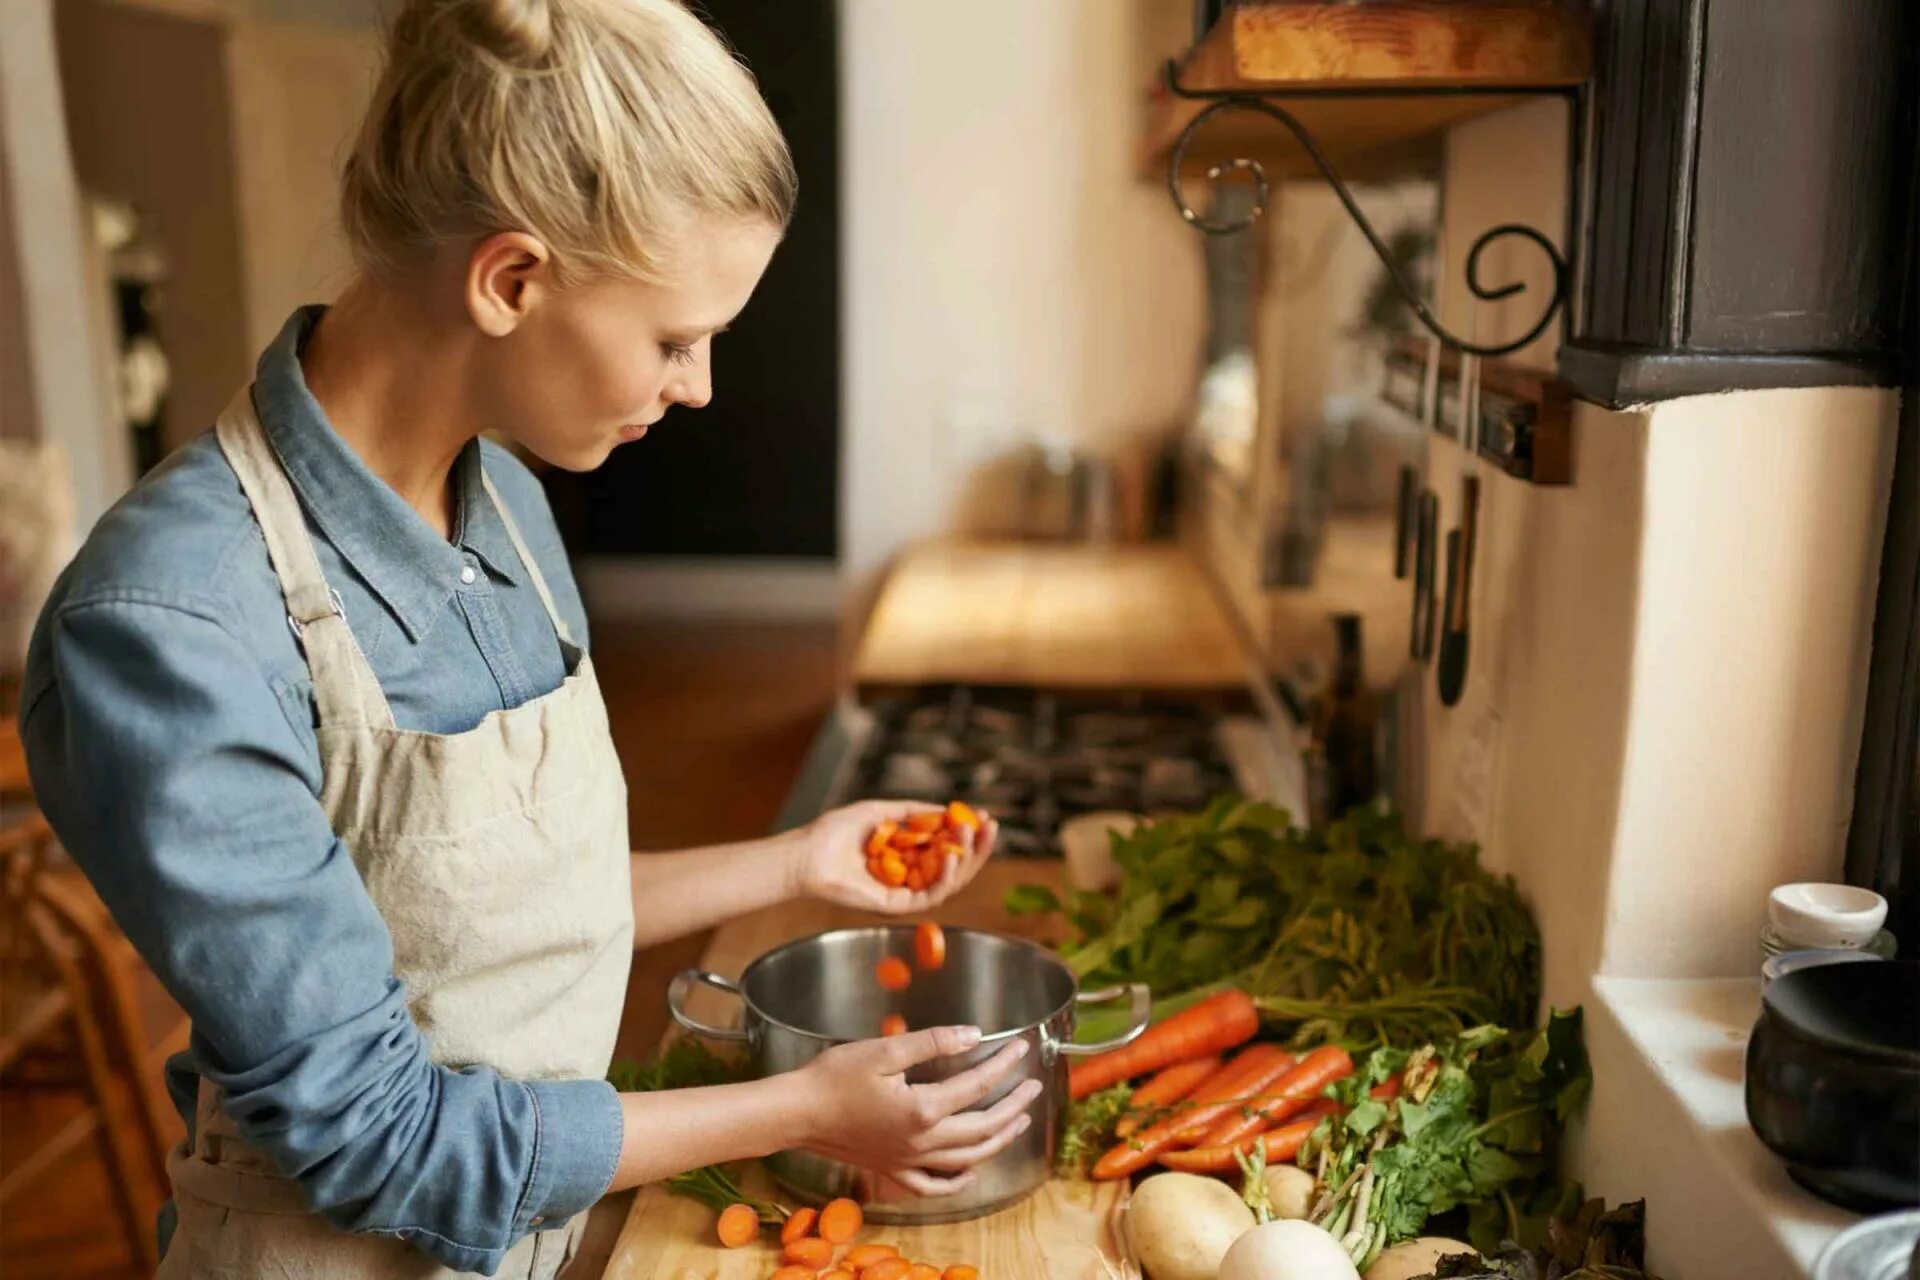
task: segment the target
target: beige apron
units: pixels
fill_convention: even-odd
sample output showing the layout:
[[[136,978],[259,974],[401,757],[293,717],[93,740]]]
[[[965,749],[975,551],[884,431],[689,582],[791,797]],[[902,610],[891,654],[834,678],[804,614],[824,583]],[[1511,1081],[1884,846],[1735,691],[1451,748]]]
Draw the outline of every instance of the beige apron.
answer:
[[[243,390],[217,422],[217,436],[253,508],[311,670],[324,775],[322,801],[392,935],[395,969],[437,1065],[488,1065],[515,1079],[602,1078],[609,1066],[631,959],[632,918],[625,787],[590,660],[575,647],[518,529],[490,483],[486,488],[575,668],[559,689],[452,736],[400,730],[322,572],[298,501]],[[159,1272],[160,1280],[346,1280],[456,1275],[398,1238],[342,1233],[308,1211],[298,1186],[241,1139],[212,1085],[202,1081],[192,1150],[178,1147],[169,1161],[179,1223]],[[550,1280],[575,1249],[586,1214],[567,1223],[545,1224],[511,1249],[497,1274],[517,1280]]]

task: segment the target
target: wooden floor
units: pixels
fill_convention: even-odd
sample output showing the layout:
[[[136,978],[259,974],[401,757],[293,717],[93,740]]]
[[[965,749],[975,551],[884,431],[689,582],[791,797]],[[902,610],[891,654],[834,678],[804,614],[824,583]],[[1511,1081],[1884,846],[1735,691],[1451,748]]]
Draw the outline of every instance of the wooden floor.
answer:
[[[594,631],[594,655],[628,782],[631,837],[639,849],[670,849],[762,835],[772,821],[833,696],[836,633],[833,625],[629,625],[602,623]],[[46,1182],[0,1212],[0,1280],[124,1280],[137,1274],[113,1213],[101,1163],[90,1145],[81,1147]],[[704,950],[704,937],[690,938],[637,956],[617,1053],[644,1057],[667,1024],[663,998],[666,979]],[[74,1104],[49,1095],[26,1095],[0,1092],[0,1171],[73,1114]],[[174,1012],[156,982],[150,991],[156,1022]],[[611,1246],[611,1237],[586,1244],[589,1255]],[[157,1206],[162,1189],[148,1187],[148,1198]],[[621,1214],[609,1214],[615,1231]]]

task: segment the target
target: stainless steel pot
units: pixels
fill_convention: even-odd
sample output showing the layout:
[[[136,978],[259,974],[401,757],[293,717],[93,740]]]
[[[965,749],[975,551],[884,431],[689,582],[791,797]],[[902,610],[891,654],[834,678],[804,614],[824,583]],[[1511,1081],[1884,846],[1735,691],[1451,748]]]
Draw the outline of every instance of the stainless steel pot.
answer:
[[[1107,1051],[1137,1038],[1150,1017],[1150,993],[1142,983],[1080,993],[1074,975],[1053,953],[1032,944],[986,931],[946,928],[948,960],[938,972],[917,971],[907,991],[889,994],[874,979],[875,966],[887,954],[912,959],[913,926],[897,925],[831,931],[789,943],[751,962],[737,983],[703,970],[683,970],[669,986],[669,1007],[680,1026],[711,1039],[744,1042],[762,1075],[796,1070],[833,1045],[874,1037],[885,1015],[899,1012],[911,1026],[968,1025],[981,1027],[983,1042],[974,1050],[921,1065],[907,1076],[915,1084],[948,1078],[985,1059],[1016,1037],[1028,1041],[1029,1053],[979,1106],[988,1107],[1030,1077],[1044,1085],[1032,1106],[1034,1123],[1008,1147],[976,1168],[976,1182],[954,1195],[865,1204],[867,1217],[892,1224],[960,1221],[1008,1207],[1038,1188],[1050,1173],[1068,1100],[1067,1057]],[[778,1181],[797,1197],[816,1204],[843,1194],[869,1200],[861,1170],[808,1151],[795,1149],[770,1157],[766,1164]],[[1130,998],[1132,1023],[1122,1035],[1096,1044],[1072,1044],[1077,1006]],[[685,1011],[688,997],[698,983],[740,998],[744,1009],[739,1029],[703,1023]]]

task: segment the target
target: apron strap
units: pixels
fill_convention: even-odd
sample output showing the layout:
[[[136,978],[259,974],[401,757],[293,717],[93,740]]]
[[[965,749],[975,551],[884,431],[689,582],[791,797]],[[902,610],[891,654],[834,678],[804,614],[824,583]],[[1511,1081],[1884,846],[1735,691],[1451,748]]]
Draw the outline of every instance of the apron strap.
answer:
[[[353,724],[393,729],[395,721],[377,680],[349,629],[340,595],[327,584],[297,496],[260,425],[248,387],[241,390],[216,421],[216,436],[246,495],[265,539],[269,557],[286,599],[288,624],[300,641],[309,667],[321,725]]]
[[[482,474],[484,490],[500,516],[510,541],[527,572],[561,641],[569,647],[577,648],[556,606],[547,584],[526,544],[505,502],[483,470]]]

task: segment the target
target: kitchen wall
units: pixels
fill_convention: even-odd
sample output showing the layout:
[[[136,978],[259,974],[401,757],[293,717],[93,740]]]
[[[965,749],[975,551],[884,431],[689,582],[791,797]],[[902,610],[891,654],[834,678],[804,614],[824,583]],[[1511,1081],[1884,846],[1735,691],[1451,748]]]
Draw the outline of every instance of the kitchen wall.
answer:
[[[842,570],[858,591],[908,542],[949,529],[971,471],[1039,428],[1088,445],[1179,420],[1192,393],[1202,335],[1200,253],[1195,235],[1172,214],[1162,187],[1135,176],[1143,94],[1157,59],[1180,43],[1191,6],[1166,0],[984,0],[964,6],[844,0],[842,12],[845,333],[841,519]]]
[[[1513,871],[1537,906],[1547,943],[1547,997],[1563,1004],[1585,999],[1594,974],[1646,977],[1743,976],[1752,973],[1767,888],[1787,880],[1839,876],[1864,696],[1868,640],[1898,400],[1890,389],[1764,390],[1678,400],[1618,413],[1581,403],[1575,410],[1575,483],[1559,488],[1529,486],[1482,469],[1481,554],[1475,571],[1470,675],[1462,704],[1443,709],[1429,686],[1419,711],[1425,744],[1419,812],[1427,828],[1483,841],[1490,864]],[[1551,140],[1538,105],[1464,125],[1450,137],[1444,214],[1450,255],[1485,224],[1513,217],[1552,227],[1554,163],[1542,163]],[[1443,528],[1456,521],[1460,451],[1436,440],[1429,482],[1441,496]],[[1446,298],[1450,323],[1461,326],[1458,286]],[[1536,190],[1513,185],[1531,171]]]

